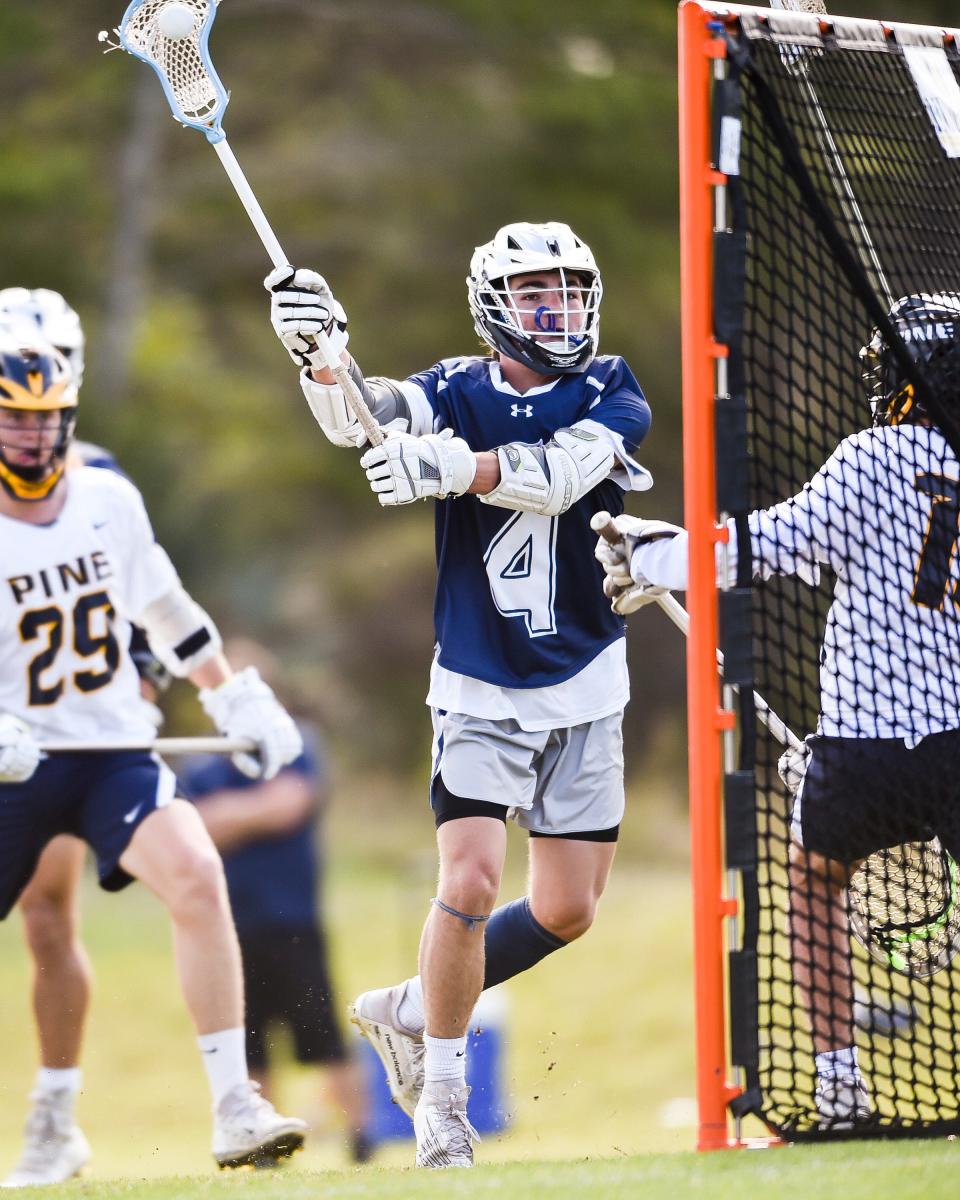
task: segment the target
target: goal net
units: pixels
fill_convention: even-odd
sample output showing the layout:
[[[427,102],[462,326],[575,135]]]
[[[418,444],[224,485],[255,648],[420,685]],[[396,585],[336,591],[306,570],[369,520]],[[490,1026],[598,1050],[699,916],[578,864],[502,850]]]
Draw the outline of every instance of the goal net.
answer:
[[[960,961],[952,963],[959,923],[960,777],[960,675],[960,482],[960,58],[954,31],[705,3],[720,53],[711,96],[714,165],[725,175],[713,239],[713,333],[729,352],[715,402],[717,517],[734,521],[740,552],[720,599],[721,648],[740,665],[737,740],[729,746],[725,786],[726,864],[738,874],[741,922],[728,959],[730,1046],[742,1089],[730,1107],[790,1139],[940,1134],[960,1129]],[[813,751],[787,786],[776,769],[783,748],[757,720],[754,688]],[[845,1053],[824,1064],[846,1096],[817,1095],[816,1053],[852,1044],[867,1091],[845,1113],[856,1060]],[[831,884],[795,846],[800,835],[807,849],[850,867]]]

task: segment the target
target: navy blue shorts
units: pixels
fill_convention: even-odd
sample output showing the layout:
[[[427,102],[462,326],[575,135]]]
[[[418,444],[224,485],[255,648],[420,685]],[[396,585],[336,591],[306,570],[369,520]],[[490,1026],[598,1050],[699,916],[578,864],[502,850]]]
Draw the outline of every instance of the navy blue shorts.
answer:
[[[101,887],[109,891],[121,890],[132,879],[118,864],[137,827],[156,809],[169,803],[177,793],[176,779],[169,767],[145,752],[90,752],[52,755],[41,763],[32,778],[24,783],[0,784],[0,919],[6,917],[30,879],[45,845],[58,834],[69,833],[86,841],[95,852]]]
[[[274,1023],[285,1026],[292,1038],[295,1060],[301,1063],[324,1063],[345,1061],[347,1054],[338,1019],[334,1011],[325,940],[322,930],[312,925],[238,932],[242,955],[246,998],[246,1042],[248,1064],[255,1069],[267,1068],[274,1046]]]
[[[859,739],[816,736],[809,740],[812,752],[794,809],[794,830],[807,850],[847,864],[864,858],[881,849],[913,841],[924,841],[936,836],[953,858],[960,860],[960,730],[929,735],[911,750],[899,739]]]

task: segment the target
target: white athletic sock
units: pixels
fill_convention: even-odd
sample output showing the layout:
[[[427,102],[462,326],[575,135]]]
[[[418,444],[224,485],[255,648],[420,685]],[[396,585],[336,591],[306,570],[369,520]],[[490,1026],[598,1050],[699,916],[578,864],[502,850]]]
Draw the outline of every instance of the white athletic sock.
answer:
[[[424,1067],[426,1084],[444,1081],[455,1081],[462,1087],[465,1082],[466,1058],[466,1037],[450,1039],[440,1039],[424,1035],[425,1050]]]
[[[197,1040],[207,1074],[215,1109],[226,1094],[239,1084],[245,1083],[248,1079],[246,1052],[245,1031],[242,1026],[199,1036]]]
[[[857,1046],[850,1046],[820,1053],[815,1055],[816,1070],[819,1077],[825,1079],[832,1079],[844,1076],[860,1077]]]
[[[422,985],[419,975],[406,980],[405,990],[397,1010],[398,1019],[405,1029],[413,1033],[422,1034],[425,1028],[425,1018]]]
[[[82,1080],[82,1070],[78,1067],[60,1069],[54,1068],[40,1067],[37,1072],[35,1083],[36,1090],[42,1093],[48,1093],[60,1091],[67,1091],[75,1096],[81,1090]]]

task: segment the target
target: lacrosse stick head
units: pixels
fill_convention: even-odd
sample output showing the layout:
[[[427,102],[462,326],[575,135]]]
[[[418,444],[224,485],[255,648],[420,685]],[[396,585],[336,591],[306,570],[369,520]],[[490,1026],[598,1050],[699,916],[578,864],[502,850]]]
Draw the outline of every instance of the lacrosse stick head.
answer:
[[[151,66],[159,77],[175,119],[187,126],[199,130],[213,143],[224,138],[221,124],[229,97],[211,62],[208,46],[209,33],[221,0],[134,0],[127,9],[117,31],[122,48]]]
[[[948,966],[960,948],[960,867],[935,838],[923,843],[909,843],[887,849],[870,856],[855,873],[848,886],[848,907],[852,931],[870,955],[889,968],[915,978],[927,977]]]

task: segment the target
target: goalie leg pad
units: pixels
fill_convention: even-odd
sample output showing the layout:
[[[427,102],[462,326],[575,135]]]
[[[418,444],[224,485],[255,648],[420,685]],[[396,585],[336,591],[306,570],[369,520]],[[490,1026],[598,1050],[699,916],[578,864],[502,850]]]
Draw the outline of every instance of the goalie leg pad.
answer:
[[[481,503],[548,516],[560,515],[609,474],[614,464],[613,449],[593,432],[582,428],[572,427],[558,430],[551,441],[544,446],[510,443],[497,449],[501,476],[500,483],[488,494],[479,496]]]

